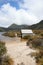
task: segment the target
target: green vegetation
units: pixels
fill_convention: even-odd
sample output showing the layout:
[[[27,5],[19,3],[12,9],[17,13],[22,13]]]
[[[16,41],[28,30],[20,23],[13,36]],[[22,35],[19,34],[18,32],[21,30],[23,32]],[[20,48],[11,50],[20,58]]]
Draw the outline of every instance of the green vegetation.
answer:
[[[1,41],[0,42],[0,65],[13,65],[13,61],[12,58],[11,58],[7,55],[7,51],[5,45],[5,43]]]
[[[43,50],[39,50],[39,52],[34,53],[36,52],[32,53],[31,54],[32,58],[34,56],[36,60],[37,65],[43,65]]]
[[[31,45],[32,43],[32,47],[39,49],[41,49],[42,48],[43,50],[43,39],[39,38],[37,39],[32,40]]]
[[[27,42],[27,46],[29,46],[29,47],[37,50],[37,52],[31,53],[31,56],[34,56],[36,60],[37,65],[43,65],[43,30],[34,30],[32,31],[36,34],[34,36],[30,37],[29,38]]]
[[[35,58],[36,60],[37,65],[43,65],[43,51],[41,49],[38,54],[37,54]]]
[[[25,35],[27,36],[23,36],[23,39],[29,40],[27,39],[32,39],[33,35]]]
[[[17,31],[9,31],[3,34],[5,36],[12,37],[16,37],[17,34],[18,37],[22,37],[21,36],[20,30],[19,32]]]
[[[37,36],[42,37],[43,37],[43,30],[33,30],[33,31]]]
[[[30,29],[37,30],[43,30],[43,20],[42,20],[38,23],[30,26]]]
[[[43,65],[43,39],[36,39],[31,42],[32,46],[32,48],[38,49],[37,52],[38,53],[34,53],[31,55],[35,56],[36,61],[37,65]],[[39,53],[38,51],[39,49]]]
[[[9,56],[5,56],[2,58],[1,65],[14,65],[13,62],[12,58],[9,57]]]
[[[21,33],[22,32],[18,31],[16,32],[18,37],[21,37]]]
[[[5,43],[0,41],[0,56],[4,56],[2,55],[6,54],[7,50],[6,51]]]
[[[33,40],[35,40],[39,38],[41,38],[37,35],[32,35],[34,36],[30,36],[28,37],[27,46],[33,42]]]
[[[3,34],[5,36],[11,37],[15,37],[15,32],[14,31],[10,31]]]
[[[0,27],[0,32],[3,32],[4,30],[4,29]]]

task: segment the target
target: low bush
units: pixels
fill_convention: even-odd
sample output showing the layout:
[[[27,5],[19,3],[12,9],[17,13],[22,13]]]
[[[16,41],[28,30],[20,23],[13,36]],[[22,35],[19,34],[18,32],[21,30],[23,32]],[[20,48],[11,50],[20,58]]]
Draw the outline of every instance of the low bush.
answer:
[[[15,32],[11,31],[5,33],[2,35],[10,37],[15,37]]]
[[[13,61],[12,58],[11,58],[7,55],[8,56],[4,56],[2,59],[2,65],[13,65]]]
[[[43,37],[43,30],[33,30],[34,33],[40,37]]]
[[[7,51],[5,46],[5,42],[0,41],[0,56],[4,56],[2,55],[6,54]]]
[[[10,58],[7,54],[7,50],[5,46],[5,42],[0,41],[0,65],[13,65],[13,61],[12,58]]]

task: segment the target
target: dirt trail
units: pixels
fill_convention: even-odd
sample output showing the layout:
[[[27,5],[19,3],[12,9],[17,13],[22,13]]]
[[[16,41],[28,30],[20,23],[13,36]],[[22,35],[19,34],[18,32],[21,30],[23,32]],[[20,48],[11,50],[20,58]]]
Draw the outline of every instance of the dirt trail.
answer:
[[[35,61],[36,60],[29,55],[31,52],[35,52],[35,50],[33,50],[26,46],[26,42],[22,41],[24,42],[17,42],[19,43],[15,42],[10,42],[10,45],[7,41],[6,45],[8,52],[8,53],[13,59],[15,63],[15,65],[19,64],[22,65],[23,65],[24,62],[24,65],[36,65]],[[7,43],[8,43],[8,44],[7,45]]]

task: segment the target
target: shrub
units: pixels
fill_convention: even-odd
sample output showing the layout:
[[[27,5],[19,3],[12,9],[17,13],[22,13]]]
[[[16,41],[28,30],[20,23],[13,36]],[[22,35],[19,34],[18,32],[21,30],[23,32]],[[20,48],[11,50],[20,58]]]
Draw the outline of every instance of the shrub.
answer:
[[[12,58],[11,58],[8,56],[4,56],[2,61],[2,65],[13,65],[13,61]]]
[[[7,51],[5,46],[5,42],[0,41],[0,56],[4,56],[2,55],[6,54]]]
[[[25,35],[27,36],[23,36],[23,39],[27,39],[31,40],[32,39],[32,35]]]
[[[36,35],[32,36],[30,36],[28,37],[27,46],[30,44],[31,44],[31,42],[35,39],[40,38]]]
[[[15,32],[14,31],[10,31],[3,34],[5,36],[11,37],[15,37]]]
[[[7,49],[6,51],[5,43],[1,41],[0,42],[0,65],[13,65],[13,61],[7,54]]]
[[[33,30],[34,33],[40,37],[43,37],[43,30]]]
[[[43,39],[38,38],[36,39],[35,39],[31,42],[32,46],[32,47],[36,48],[41,49],[43,48]]]
[[[43,33],[39,34],[43,37]]]

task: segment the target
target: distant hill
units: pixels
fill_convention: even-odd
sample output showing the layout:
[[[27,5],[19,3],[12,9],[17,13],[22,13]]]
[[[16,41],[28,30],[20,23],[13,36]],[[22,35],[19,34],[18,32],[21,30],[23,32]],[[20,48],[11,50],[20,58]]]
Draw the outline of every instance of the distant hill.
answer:
[[[36,29],[43,30],[43,20],[42,20],[38,23],[30,26],[28,25],[23,24],[25,25],[19,25],[13,24],[7,28],[17,30],[24,29],[34,29],[38,30]]]
[[[43,30],[43,20],[40,21],[40,22],[31,26],[30,25],[30,29],[42,30]]]
[[[8,29],[13,30],[19,30],[24,29],[28,29],[28,25],[23,24],[25,25],[19,25],[13,24],[9,26]]]
[[[17,26],[17,24],[12,24],[7,28],[13,28]]]
[[[1,27],[0,28],[0,32],[4,32],[5,30],[5,28]]]
[[[24,29],[28,29],[39,30],[43,30],[43,20],[42,20],[38,23],[30,26],[28,25],[23,24],[25,25],[21,25],[13,24],[11,25],[7,28],[0,27],[0,31],[4,31],[15,30],[20,31],[18,30]]]

